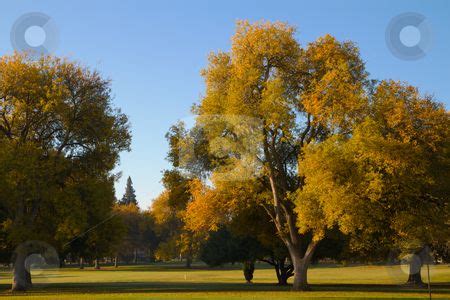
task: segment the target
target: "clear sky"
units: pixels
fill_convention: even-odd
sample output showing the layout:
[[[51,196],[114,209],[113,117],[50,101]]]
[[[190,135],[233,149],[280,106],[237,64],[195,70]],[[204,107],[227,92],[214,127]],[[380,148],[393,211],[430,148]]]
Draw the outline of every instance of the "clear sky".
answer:
[[[0,9],[0,55],[12,53],[13,49],[10,42],[10,32],[15,20],[23,14],[31,12],[42,12],[51,17],[59,30],[59,45],[54,54],[70,57],[98,70],[105,76],[111,78],[115,104],[129,116],[132,125],[133,139],[131,152],[123,154],[118,168],[123,174],[116,186],[118,198],[123,194],[125,181],[128,176],[132,177],[140,206],[146,209],[161,189],[161,171],[169,166],[165,159],[168,146],[163,135],[176,120],[188,118],[191,105],[198,101],[203,91],[203,84],[199,72],[206,64],[208,52],[228,49],[238,19],[285,21],[298,28],[297,39],[304,45],[329,32],[341,40],[352,40],[358,44],[371,76],[378,79],[389,78],[408,81],[450,106],[450,1],[425,0],[369,1],[265,1],[225,0],[211,1],[114,1],[110,0],[34,1],[15,0],[2,2]],[[395,16],[406,12],[416,12],[425,16],[430,24],[434,38],[433,47],[424,58],[413,61],[400,60],[390,53],[385,42],[385,30],[390,20]]]

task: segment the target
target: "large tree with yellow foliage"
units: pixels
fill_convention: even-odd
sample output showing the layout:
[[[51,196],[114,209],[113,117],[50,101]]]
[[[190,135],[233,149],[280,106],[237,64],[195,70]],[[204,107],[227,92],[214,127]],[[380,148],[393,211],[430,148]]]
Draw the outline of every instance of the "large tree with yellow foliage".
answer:
[[[198,126],[204,131],[213,161],[212,182],[258,180],[270,192],[260,199],[259,204],[263,206],[275,225],[277,233],[288,249],[294,269],[293,290],[307,290],[307,269],[318,243],[324,236],[324,231],[311,229],[308,233],[299,230],[294,201],[296,193],[304,187],[304,180],[299,174],[297,162],[302,157],[304,147],[311,143],[319,143],[334,133],[349,133],[365,112],[367,99],[364,87],[367,76],[357,48],[350,42],[340,42],[328,35],[302,48],[295,38],[295,29],[283,23],[251,23],[238,22],[236,33],[232,39],[231,51],[214,53],[209,56],[209,65],[202,72],[206,86],[205,95],[196,109]]]
[[[300,163],[301,174],[305,179],[304,188],[296,193],[297,212],[299,217],[297,222],[302,232],[311,231],[322,231],[336,225],[344,232],[353,236],[352,246],[356,252],[368,246],[365,241],[373,242],[372,236],[380,236],[379,244],[386,248],[397,249],[417,256],[410,263],[410,275],[407,283],[422,284],[420,270],[425,258],[421,253],[424,247],[447,242],[450,235],[448,224],[450,213],[449,197],[450,191],[450,116],[443,106],[428,96],[421,96],[416,88],[399,82],[383,81],[376,88],[371,98],[370,113],[365,121],[358,125],[351,135],[336,135],[321,143],[312,144],[305,148],[305,154]]]

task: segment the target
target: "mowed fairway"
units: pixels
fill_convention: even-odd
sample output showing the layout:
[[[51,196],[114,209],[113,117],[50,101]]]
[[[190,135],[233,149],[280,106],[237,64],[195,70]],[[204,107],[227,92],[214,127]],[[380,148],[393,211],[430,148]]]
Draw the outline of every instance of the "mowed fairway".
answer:
[[[100,270],[69,268],[50,270],[34,275],[34,288],[25,294],[21,293],[11,294],[9,291],[11,279],[10,272],[3,270],[0,274],[1,298],[50,299],[237,299],[306,299],[311,298],[350,299],[381,298],[423,299],[428,297],[428,291],[424,289],[415,289],[400,285],[407,279],[399,266],[386,266],[312,267],[309,273],[309,279],[313,290],[309,292],[290,292],[288,287],[279,287],[274,284],[276,280],[274,270],[261,266],[255,271],[254,284],[248,284],[244,283],[241,270],[228,268],[220,269],[209,269],[198,267],[188,270],[176,265],[151,265],[149,266],[122,266],[116,269],[112,267],[104,267]],[[450,299],[450,265],[441,265],[431,267],[431,277],[433,285],[433,298]]]

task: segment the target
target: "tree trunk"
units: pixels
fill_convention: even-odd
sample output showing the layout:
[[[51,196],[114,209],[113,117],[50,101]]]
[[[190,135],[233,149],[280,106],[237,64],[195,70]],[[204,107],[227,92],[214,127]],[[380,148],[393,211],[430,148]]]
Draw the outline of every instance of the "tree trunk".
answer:
[[[421,273],[419,272],[420,273],[411,274],[411,273],[409,274],[407,284],[412,285],[421,286],[425,285],[424,284],[421,277]]]
[[[305,291],[310,290],[307,279],[307,272],[309,264],[306,263],[304,259],[303,259],[299,256],[295,255],[293,259],[294,271],[294,277],[292,289],[295,291]]]
[[[12,291],[25,291],[30,288],[32,287],[31,275],[29,271],[26,267],[25,265],[25,261],[27,256],[26,253],[20,253],[20,251],[17,255],[14,265],[13,274]]]
[[[83,257],[80,257],[79,262],[79,267],[80,269],[84,269],[84,262]]]
[[[409,266],[409,274],[407,282],[408,285],[420,286],[424,286],[424,284],[421,277],[421,272],[422,262],[421,258],[417,255],[414,255],[411,260]]]
[[[118,268],[118,257],[116,257],[118,256],[114,257],[114,267],[117,268]]]
[[[32,286],[31,270],[27,270],[25,267],[25,276],[28,287],[29,288],[33,287]]]
[[[243,267],[243,272],[247,283],[252,283],[253,276],[255,268],[255,262],[251,260],[249,261],[245,261]]]
[[[279,275],[277,272],[278,285],[280,286],[284,286],[288,285],[288,279],[289,277],[286,272],[281,269],[280,268]]]
[[[288,248],[289,253],[294,269],[294,280],[292,290],[299,291],[309,290],[307,279],[307,271],[313,254],[319,241],[312,241],[310,242],[304,255],[302,249],[302,241],[303,237],[299,234],[298,228],[296,224],[296,215],[293,210],[293,206],[286,197],[289,190],[285,173],[276,158],[268,163],[270,188],[271,186],[273,202],[273,210],[267,208],[263,206],[273,220],[280,237]],[[271,147],[267,139],[264,139],[264,153],[268,158],[272,158]],[[288,230],[286,233],[286,227]]]
[[[278,285],[281,286],[286,286],[288,283],[288,279],[293,275],[292,273],[291,266],[285,266],[285,259],[277,261],[275,259],[273,264],[275,269],[278,281]]]
[[[308,268],[310,264],[313,254],[318,243],[313,241],[311,241],[303,257],[301,255],[301,250],[295,247],[289,247],[288,249],[290,253],[292,262],[294,267],[294,277],[292,290],[297,291],[306,291],[311,289],[308,284],[307,277]]]
[[[133,262],[134,264],[138,264],[137,263],[138,258],[137,249],[134,249],[134,253]]]
[[[188,248],[186,260],[186,266],[187,268],[191,268],[192,263],[193,251],[192,243],[193,235],[191,232],[188,232],[189,241],[188,242]]]
[[[191,268],[192,264],[192,259],[190,255],[189,254],[186,258],[186,268]]]
[[[96,270],[100,269],[100,267],[98,258],[95,258],[94,263],[94,269],[98,269]]]

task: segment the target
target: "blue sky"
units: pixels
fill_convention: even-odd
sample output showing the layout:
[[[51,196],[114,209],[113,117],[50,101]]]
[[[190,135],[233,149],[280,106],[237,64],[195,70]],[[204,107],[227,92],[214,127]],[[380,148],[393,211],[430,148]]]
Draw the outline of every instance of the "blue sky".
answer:
[[[0,55],[7,54],[13,51],[10,41],[10,30],[16,19],[26,12],[41,12],[51,16],[59,31],[60,41],[55,54],[72,58],[100,71],[106,77],[111,78],[115,104],[123,110],[130,118],[133,134],[132,152],[123,154],[117,171],[122,171],[122,178],[116,185],[118,197],[122,195],[126,178],[130,175],[133,179],[140,206],[146,209],[161,189],[161,171],[169,166],[165,160],[167,145],[163,135],[176,120],[188,118],[191,105],[198,101],[203,92],[203,85],[199,72],[205,66],[208,53],[219,50],[228,50],[237,19],[285,21],[298,28],[297,39],[304,45],[329,32],[341,40],[352,40],[358,44],[371,76],[378,79],[389,78],[407,81],[419,87],[424,92],[432,93],[449,108],[450,100],[450,84],[449,80],[450,60],[450,1],[340,1],[233,1],[111,1],[31,1],[15,0],[2,3],[0,15]],[[433,31],[434,41],[432,49],[424,58],[414,61],[404,61],[392,56],[385,43],[385,30],[392,17],[405,12],[418,12],[426,17]]]

